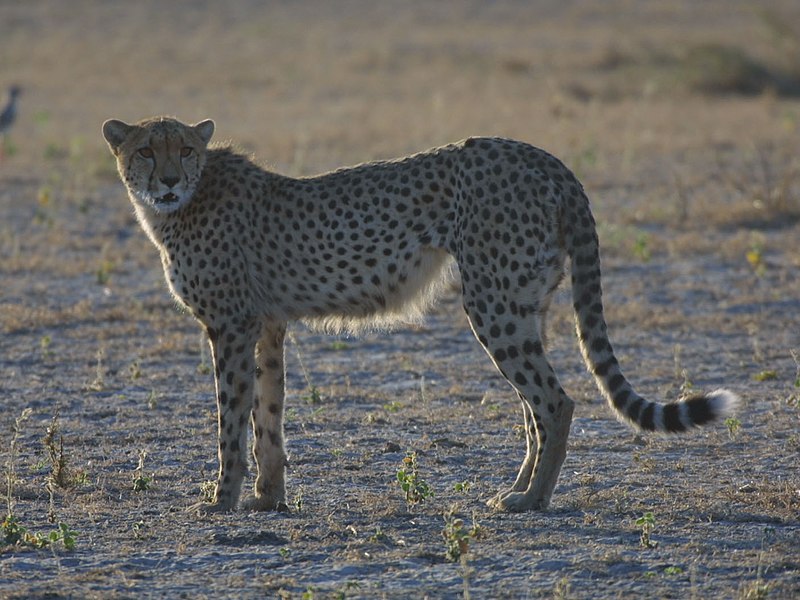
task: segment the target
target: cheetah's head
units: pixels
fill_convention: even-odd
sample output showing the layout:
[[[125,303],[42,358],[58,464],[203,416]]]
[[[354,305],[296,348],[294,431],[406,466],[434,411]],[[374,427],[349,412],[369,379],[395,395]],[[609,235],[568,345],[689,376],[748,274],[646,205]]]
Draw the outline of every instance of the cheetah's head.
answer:
[[[107,120],[102,127],[103,135],[117,161],[118,170],[134,201],[158,213],[170,213],[178,210],[190,201],[200,180],[206,157],[206,149],[215,129],[214,121],[206,120],[191,126],[168,117],[156,117],[131,125],[115,119]]]

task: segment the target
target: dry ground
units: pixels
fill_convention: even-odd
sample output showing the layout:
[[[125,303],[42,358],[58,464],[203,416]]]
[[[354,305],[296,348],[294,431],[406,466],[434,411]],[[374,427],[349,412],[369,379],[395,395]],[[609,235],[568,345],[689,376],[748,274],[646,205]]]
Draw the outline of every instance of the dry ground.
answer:
[[[517,598],[787,598],[800,596],[800,430],[800,291],[800,5],[791,1],[632,2],[366,2],[43,2],[0,2],[0,83],[24,86],[20,115],[0,163],[0,460],[11,493],[6,506],[31,536],[48,536],[61,522],[76,532],[72,551],[58,538],[46,549],[33,549],[34,538],[0,549],[0,597],[66,597]],[[232,138],[284,173],[309,173],[373,158],[399,155],[476,134],[506,135],[529,141],[562,157],[586,183],[600,225],[607,317],[620,361],[641,393],[672,398],[683,389],[728,386],[744,398],[737,420],[686,437],[663,439],[637,435],[611,417],[579,359],[565,290],[553,311],[550,354],[566,388],[578,403],[569,452],[551,511],[518,515],[494,514],[483,502],[512,479],[523,452],[518,406],[469,333],[454,288],[422,325],[359,340],[334,339],[295,328],[289,355],[290,514],[245,514],[199,519],[183,510],[202,496],[216,469],[213,384],[199,327],[176,310],[164,287],[157,254],[137,226],[98,131],[107,117],[135,120],[155,113],[217,120],[219,138]],[[423,502],[408,506],[395,478],[407,450],[417,452],[419,474],[435,493]],[[457,518],[478,530],[460,564],[446,560],[445,526]],[[653,515],[651,547],[642,546],[640,516]]]

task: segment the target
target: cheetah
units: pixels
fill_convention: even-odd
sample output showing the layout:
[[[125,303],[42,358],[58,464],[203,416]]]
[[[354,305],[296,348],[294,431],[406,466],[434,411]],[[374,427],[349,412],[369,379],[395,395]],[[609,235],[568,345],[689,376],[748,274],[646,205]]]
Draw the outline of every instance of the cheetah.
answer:
[[[293,178],[266,170],[230,145],[210,143],[216,125],[208,119],[191,126],[169,117],[153,117],[132,125],[109,119],[101,127],[142,228],[159,250],[171,294],[205,327],[213,357],[218,415],[218,475],[213,500],[200,507],[203,514],[241,508],[287,511],[285,480],[287,455],[284,444],[284,340],[289,322],[298,320],[330,331],[355,333],[370,327],[387,327],[422,313],[440,290],[443,274],[454,261],[461,280],[463,306],[474,335],[521,401],[526,437],[526,453],[513,485],[487,501],[494,509],[514,512],[546,509],[551,499],[565,455],[574,405],[546,358],[544,323],[553,292],[562,280],[569,260],[576,327],[583,358],[614,414],[644,432],[680,433],[721,418],[734,408],[739,398],[725,388],[663,404],[642,399],[623,375],[608,338],[603,311],[598,237],[589,202],[581,184],[565,165],[547,152],[522,142],[499,138],[471,138],[407,157],[344,168],[313,177]],[[253,496],[238,503],[247,466],[248,419],[253,427],[253,455],[257,470]]]

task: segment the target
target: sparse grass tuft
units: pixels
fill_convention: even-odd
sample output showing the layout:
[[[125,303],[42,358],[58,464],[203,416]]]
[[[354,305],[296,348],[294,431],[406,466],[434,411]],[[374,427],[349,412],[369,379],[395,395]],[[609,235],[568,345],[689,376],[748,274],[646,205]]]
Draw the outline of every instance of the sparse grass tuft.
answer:
[[[14,546],[21,546],[39,549],[53,547],[60,542],[68,552],[75,549],[77,534],[66,523],[59,523],[57,528],[46,535],[36,532],[32,532],[22,525],[19,518],[14,514],[14,486],[16,482],[15,463],[18,447],[18,440],[22,425],[33,411],[27,407],[15,421],[12,427],[12,437],[9,457],[6,466],[6,477],[7,481],[6,496],[7,512],[0,526],[0,536],[4,544]],[[63,460],[63,447],[58,457],[62,475],[65,473],[66,464]],[[54,437],[55,425],[57,412],[47,434]],[[51,474],[49,487],[54,478]]]
[[[94,391],[102,391],[105,387],[105,372],[104,363],[105,351],[102,347],[97,350],[96,357],[95,378],[88,384],[87,389]]]
[[[308,391],[302,398],[309,404],[320,404],[323,400],[322,395],[319,389],[311,380],[310,375],[305,366],[300,345],[296,337],[293,332],[289,331],[288,336],[292,342],[296,350],[296,354],[300,368],[307,385]]]
[[[22,425],[32,414],[32,409],[28,407],[22,411],[19,417],[16,418],[12,427],[12,435],[8,459],[6,465],[6,499],[7,515],[10,517],[14,512],[14,487],[16,483],[15,463],[17,454],[19,437]]]
[[[61,411],[57,408],[43,438],[43,445],[47,453],[50,465],[49,481],[56,486],[63,489],[67,489],[87,483],[87,474],[84,470],[74,471],[69,465],[69,461],[64,449],[64,441],[58,422]]]

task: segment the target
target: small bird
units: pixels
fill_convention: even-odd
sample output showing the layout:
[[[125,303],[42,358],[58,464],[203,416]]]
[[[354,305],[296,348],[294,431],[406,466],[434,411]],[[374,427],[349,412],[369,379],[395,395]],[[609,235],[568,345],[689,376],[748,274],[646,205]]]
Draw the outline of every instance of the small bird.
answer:
[[[14,85],[9,88],[9,97],[7,103],[0,114],[0,157],[2,157],[5,149],[5,136],[12,126],[15,120],[17,112],[17,100],[21,93],[21,87]]]

